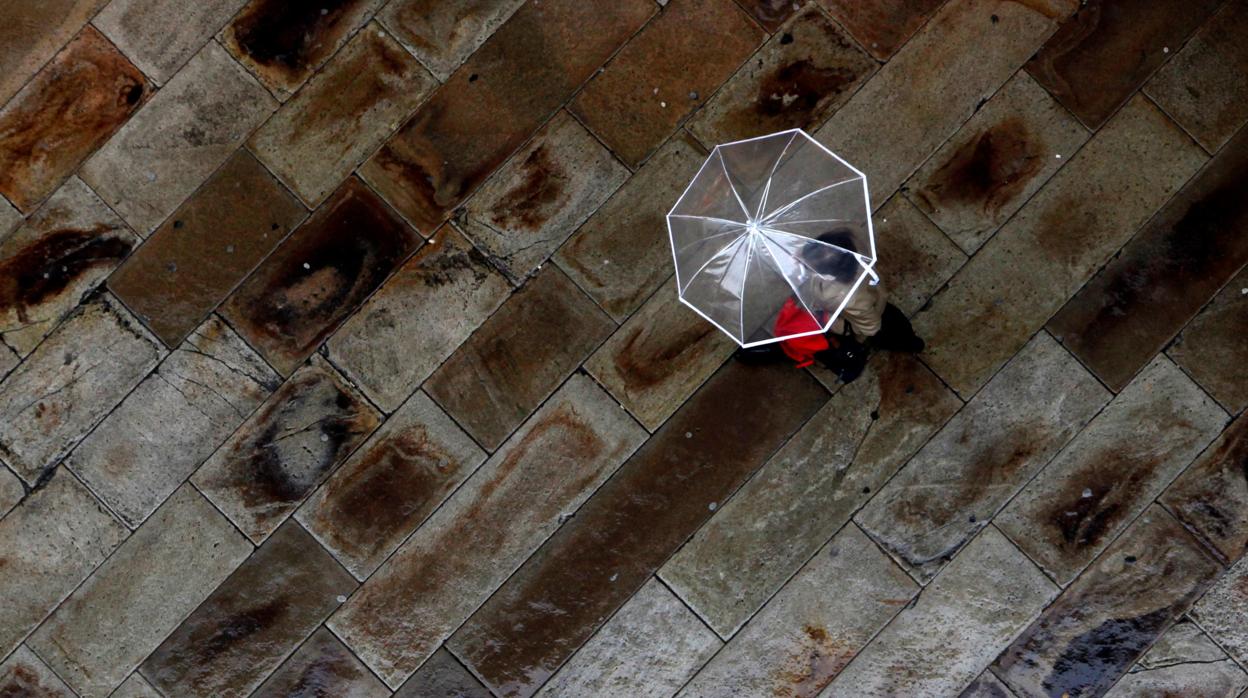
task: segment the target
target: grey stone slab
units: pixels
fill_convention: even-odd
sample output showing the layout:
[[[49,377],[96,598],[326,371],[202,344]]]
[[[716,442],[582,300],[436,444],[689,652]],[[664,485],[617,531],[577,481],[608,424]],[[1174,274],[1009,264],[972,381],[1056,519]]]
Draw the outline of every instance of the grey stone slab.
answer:
[[[214,316],[199,327],[98,426],[69,456],[65,463],[132,528],[137,526],[198,468],[279,384],[279,376],[225,324]]]
[[[1244,472],[1248,459],[1248,416],[1242,414],[1162,495],[1160,500],[1180,521],[1207,541],[1228,561],[1234,561],[1248,551],[1248,473]]]
[[[359,579],[367,578],[484,461],[487,455],[423,392],[418,392],[393,414],[296,513],[297,519]]]
[[[406,120],[437,83],[380,25],[373,23],[362,30],[314,77],[248,140],[248,147],[306,203],[315,208],[367,157]]]
[[[644,440],[645,433],[619,406],[587,377],[574,375],[543,407],[424,524],[400,548],[329,622],[329,627],[393,688],[402,684],[475,609],[559,527],[563,515],[573,512]]]
[[[255,543],[263,541],[375,430],[382,420],[374,408],[319,356],[283,383],[191,477],[196,487],[216,505]]]
[[[0,339],[22,356],[30,354],[41,341],[111,273],[141,240],[77,177],[72,177],[12,235],[0,239],[0,278],[14,279],[14,286],[0,294]]]
[[[1144,97],[1135,98],[1116,114],[950,281],[915,320],[915,329],[928,342],[924,361],[964,397],[976,391],[1072,296],[1208,158],[1201,149]]]
[[[194,2],[171,3],[166,0],[112,0],[91,22],[147,75],[159,83],[165,83],[242,7],[246,0],[198,0]]]
[[[962,405],[929,370],[911,356],[882,354],[873,358],[864,375],[835,394],[830,401],[661,568],[660,574],[722,637],[730,637],[896,472]]]
[[[18,504],[25,495],[25,488],[20,478],[6,467],[0,464],[0,520]]]
[[[1102,411],[998,516],[994,522],[1043,568],[1050,572],[1064,587],[1218,436],[1229,420],[1225,412],[1164,356],[1157,358]]]
[[[1248,325],[1248,268],[1244,269],[1224,287],[1184,329],[1166,353],[1209,393],[1234,415],[1248,409],[1248,342],[1243,342],[1243,331]]]
[[[492,694],[460,663],[445,649],[440,649],[394,694],[396,698],[494,698]]]
[[[277,698],[297,696],[323,696],[327,698],[386,698],[391,692],[331,633],[322,626],[252,695],[256,698]]]
[[[107,696],[227,577],[252,553],[252,546],[215,508],[188,484],[176,492],[40,626],[27,642],[83,698]]]
[[[816,133],[815,137],[869,177],[873,208],[885,202],[922,163],[973,114],[980,100],[989,97],[1017,71],[1055,29],[1059,20],[1078,6],[1073,0],[1041,0],[1025,3],[1002,0],[952,0],[937,12],[928,23]]]
[[[904,610],[855,657],[821,696],[825,698],[836,696],[953,695],[965,689],[989,664],[1002,646],[1009,642],[1057,595],[1058,589],[994,527],[985,529],[925,588],[914,605]]]
[[[163,698],[160,693],[149,684],[141,675],[136,672],[129,677],[109,698]]]
[[[0,607],[0,656],[8,654],[32,630],[126,538],[127,530],[68,472],[60,468],[43,487],[29,495],[0,522],[0,558],[6,562],[0,568],[0,597],[5,601]]]
[[[724,698],[771,695],[801,697],[815,696],[824,689],[874,635],[900,612],[920,590],[917,585],[852,524],[846,526],[779,591],[679,695],[683,698]]]
[[[858,524],[923,583],[929,580],[1096,415],[1112,396],[1075,359],[1043,331],[998,373],[855,517]]]
[[[453,5],[435,0],[396,0],[388,3],[377,15],[440,81],[444,81],[523,4],[523,0],[464,0]]]
[[[209,42],[134,116],[81,169],[80,176],[141,235],[149,234],[221,165],[240,146],[253,129],[272,113],[277,105],[270,95],[215,42]]]
[[[1168,629],[1131,670],[1106,694],[1107,698],[1128,698],[1134,696],[1199,696],[1203,698],[1236,698],[1248,685],[1248,675],[1240,668],[1192,622],[1183,620]]]
[[[889,300],[907,315],[913,315],[966,263],[967,255],[909,201],[902,196],[896,194],[886,202],[873,217],[873,222],[878,260],[876,268],[888,293]]]
[[[0,384],[0,456],[31,485],[46,469],[56,464],[145,377],[164,355],[164,348],[109,296],[88,303],[50,335],[24,363]]]
[[[451,226],[442,227],[326,343],[326,355],[384,411],[392,412],[506,299],[512,288],[472,244]]]
[[[1090,137],[1090,133],[1025,72],[1020,71],[920,168],[904,187],[907,196],[965,251],[971,255],[1040,188],[1050,179]]]
[[[510,158],[469,200],[459,221],[464,231],[514,281],[520,281],[536,269],[629,178],[630,171],[564,110],[560,110],[526,146]]]
[[[20,363],[20,358],[10,349],[7,346],[0,343],[0,382]]]
[[[551,678],[536,695],[545,697],[618,695],[639,698],[666,698],[673,695],[723,645],[722,641],[661,583],[652,578],[587,642]]]
[[[985,671],[981,676],[961,693],[959,698],[1016,698],[1012,691],[989,671]]]
[[[0,195],[0,241],[3,241],[5,237],[19,226],[23,221],[23,215],[4,197]]]
[[[654,431],[666,421],[685,401],[731,354],[737,345],[727,336],[679,301],[674,278],[669,280],[603,344],[585,364],[585,368],[649,430]]]
[[[1244,623],[1248,615],[1248,557],[1243,557],[1227,571],[1199,601],[1192,610],[1191,615],[1211,637],[1234,658],[1241,663],[1248,661],[1248,623]]]
[[[0,666],[0,695],[11,696],[18,698],[76,698],[75,694],[32,652],[22,645]]]

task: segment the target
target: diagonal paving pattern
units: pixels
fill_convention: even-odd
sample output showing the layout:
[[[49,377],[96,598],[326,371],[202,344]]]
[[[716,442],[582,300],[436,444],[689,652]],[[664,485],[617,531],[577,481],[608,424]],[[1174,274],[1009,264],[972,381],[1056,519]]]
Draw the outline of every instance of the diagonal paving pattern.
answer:
[[[608,698],[826,696],[1248,696],[1248,68],[1248,0],[461,0],[50,0],[0,3],[0,696],[150,698],[277,696]],[[734,362],[732,342],[677,301],[663,216],[715,144],[799,126],[868,174],[884,283],[928,344],[921,356],[878,354],[850,386],[823,370]]]

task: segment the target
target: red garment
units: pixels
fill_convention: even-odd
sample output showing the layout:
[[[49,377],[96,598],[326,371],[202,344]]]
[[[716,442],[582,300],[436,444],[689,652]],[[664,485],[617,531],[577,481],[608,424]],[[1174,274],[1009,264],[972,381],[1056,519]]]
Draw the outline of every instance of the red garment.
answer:
[[[779,336],[818,331],[822,329],[822,325],[807,311],[798,304],[795,299],[789,298],[779,313],[775,324],[774,335]],[[828,340],[823,334],[811,334],[806,336],[787,339],[780,342],[781,348],[787,356],[796,361],[799,369],[813,364],[815,354],[830,348]]]

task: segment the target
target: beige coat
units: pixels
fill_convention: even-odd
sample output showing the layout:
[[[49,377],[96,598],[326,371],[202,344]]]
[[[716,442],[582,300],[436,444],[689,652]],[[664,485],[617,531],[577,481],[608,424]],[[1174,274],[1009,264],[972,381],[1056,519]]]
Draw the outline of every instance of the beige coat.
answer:
[[[852,296],[841,314],[831,326],[830,331],[837,334],[846,334],[846,324],[852,327],[854,335],[860,339],[873,336],[880,330],[882,317],[887,301],[887,293],[882,283],[874,286],[870,285],[869,281],[864,280]]]

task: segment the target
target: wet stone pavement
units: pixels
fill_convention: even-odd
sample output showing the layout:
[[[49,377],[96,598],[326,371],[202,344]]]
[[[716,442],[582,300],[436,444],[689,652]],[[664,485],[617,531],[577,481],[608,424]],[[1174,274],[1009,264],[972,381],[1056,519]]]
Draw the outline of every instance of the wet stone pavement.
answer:
[[[320,0],[0,0],[0,697],[45,698],[400,698],[1129,697],[1248,698],[1248,0]],[[736,363],[731,341],[678,302],[663,216],[715,144],[799,126],[868,174],[883,281],[929,344],[921,356],[874,354],[860,380],[844,386],[826,370]]]

